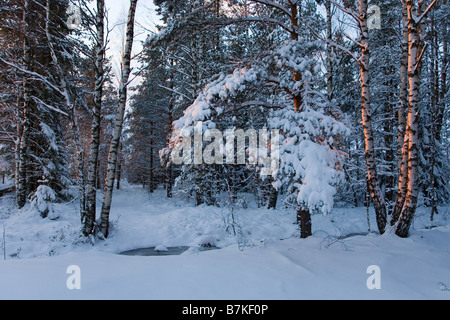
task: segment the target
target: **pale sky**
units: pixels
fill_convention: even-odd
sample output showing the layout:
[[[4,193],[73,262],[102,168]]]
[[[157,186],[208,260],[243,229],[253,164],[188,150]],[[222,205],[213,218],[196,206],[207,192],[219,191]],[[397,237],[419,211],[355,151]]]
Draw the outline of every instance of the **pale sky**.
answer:
[[[119,77],[121,68],[121,52],[122,54],[125,38],[125,30],[130,0],[106,0],[106,5],[108,10],[109,20],[109,29],[113,29],[109,38],[110,41],[108,55],[112,57],[113,72]],[[159,23],[154,7],[153,0],[139,0],[136,13],[135,36],[135,41],[133,45],[133,50],[134,56],[142,50],[141,41],[145,40],[150,32],[155,31],[155,25]],[[136,60],[132,64],[134,71],[140,69]],[[131,86],[138,84],[139,79],[136,79]],[[116,80],[114,84],[118,85],[118,80]]]

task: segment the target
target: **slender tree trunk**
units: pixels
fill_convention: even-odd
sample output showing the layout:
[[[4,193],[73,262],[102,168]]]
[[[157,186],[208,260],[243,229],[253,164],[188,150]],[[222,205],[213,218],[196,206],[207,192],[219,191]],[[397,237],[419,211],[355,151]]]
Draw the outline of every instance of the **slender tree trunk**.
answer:
[[[84,228],[83,232],[85,236],[93,233],[96,216],[96,187],[98,168],[99,149],[100,143],[101,123],[101,113],[103,93],[104,71],[105,46],[104,41],[104,24],[105,4],[104,0],[97,0],[97,5],[96,28],[97,32],[96,37],[96,45],[95,52],[96,56],[95,69],[95,78],[94,101],[93,114],[92,131],[91,146],[88,164],[88,174],[86,188],[86,213],[84,221]]]
[[[173,177],[172,166],[169,162],[167,176],[167,185],[166,194],[167,198],[172,198],[173,196]]]
[[[117,169],[116,174],[116,189],[119,190],[120,190],[121,177],[122,169],[122,158],[121,156],[123,145],[121,142],[119,148],[119,153]]]
[[[167,187],[166,192],[167,198],[172,198],[173,196],[173,187],[174,181],[172,164],[169,162],[167,169]],[[172,93],[171,96],[169,100],[168,111],[168,130],[170,133],[173,122],[174,108],[174,96]],[[172,91],[174,88],[174,78],[173,71],[174,63],[174,59],[169,59],[170,69],[169,87]],[[171,139],[170,135],[168,135],[168,140],[169,144]]]
[[[397,224],[395,233],[401,237],[407,237],[416,211],[419,188],[418,178],[419,156],[418,140],[419,134],[419,121],[418,117],[419,113],[418,106],[419,102],[420,74],[421,65],[420,60],[421,56],[420,22],[416,22],[418,12],[413,0],[407,0],[408,24],[408,44],[409,48],[408,61],[409,102],[407,125],[407,133],[409,137],[408,144],[408,175],[407,192],[404,205]]]
[[[137,2],[137,0],[130,0],[130,7],[128,17],[126,35],[126,41],[122,69],[122,77],[119,89],[119,103],[114,126],[114,131],[109,154],[107,174],[104,190],[104,194],[101,215],[101,220],[100,231],[106,239],[109,233],[109,215],[111,206],[114,183],[115,175],[117,164],[118,150],[122,133],[123,124],[127,99],[127,90],[131,68],[131,59],[134,36],[134,25]]]
[[[28,145],[30,127],[31,97],[30,86],[28,78],[28,75],[24,75],[23,84],[23,101],[21,113],[22,130],[21,135],[19,149],[19,162],[18,178],[17,201],[18,208],[22,208],[25,206],[27,197],[27,169],[28,165],[27,161]],[[23,53],[23,68],[26,70],[30,70],[31,62],[31,50],[30,41],[28,37],[29,24],[30,4],[29,0],[24,0],[23,19],[23,31],[24,36]]]
[[[369,35],[367,14],[368,6],[368,0],[360,0],[360,19],[361,43],[362,53],[359,64],[361,73],[361,78],[362,100],[361,104],[362,114],[362,121],[365,139],[365,153],[369,191],[371,195],[376,215],[377,223],[379,231],[382,235],[385,231],[387,218],[385,201],[379,183],[375,156],[374,137],[372,124],[370,102],[370,91],[369,68],[370,55],[369,46]]]
[[[74,106],[71,109],[70,117],[72,129],[73,136],[74,138],[77,158],[79,182],[78,182],[80,198],[80,211],[82,224],[85,218],[86,214],[86,199],[85,186],[86,184],[84,170],[84,152],[81,141],[80,137],[79,128],[77,117]]]
[[[299,37],[297,31],[299,20],[299,14],[301,11],[301,1],[290,2],[291,16],[291,27],[293,30],[291,33],[291,40],[298,41]],[[301,110],[303,103],[303,99],[301,91],[301,87],[297,92],[292,93],[294,103],[295,111],[298,112]],[[302,82],[303,78],[302,74],[294,69],[293,72],[293,79],[297,82]],[[299,7],[297,7],[300,6],[300,10]]]
[[[431,210],[430,219],[432,222],[434,219],[434,215],[438,213],[436,197],[436,181],[435,177],[436,155],[436,126],[437,122],[436,119],[438,108],[440,101],[439,62],[438,64],[439,56],[438,34],[435,25],[435,17],[433,12],[431,19],[431,29],[430,33],[432,39],[430,69],[431,81],[431,89],[430,102],[431,110],[430,114],[431,120],[430,148],[429,156],[430,160],[429,172],[430,178],[430,186],[429,197]]]
[[[325,3],[326,10],[327,26],[327,38],[328,42],[327,47],[327,56],[326,60],[327,68],[327,93],[328,99],[330,102],[333,98],[333,75],[334,71],[333,60],[333,46],[331,45],[332,41],[332,19],[331,4],[331,0],[326,0]]]
[[[408,151],[407,147],[408,143],[408,137],[406,134],[406,119],[408,108],[408,18],[406,2],[403,2],[402,15],[403,34],[402,45],[402,50],[400,64],[400,87],[398,113],[398,125],[397,150],[399,177],[396,203],[393,210],[391,218],[391,225],[393,226],[398,220],[405,200],[407,189],[407,165]]]
[[[16,134],[17,136],[15,142],[15,187],[17,192],[19,189],[20,165],[19,167],[20,161],[20,150],[22,134],[23,127],[22,116],[22,106],[23,92],[19,85],[17,101],[16,116]]]
[[[448,24],[447,19],[444,18],[442,22],[442,60],[440,78],[440,103],[438,104],[438,108],[436,118],[436,125],[435,138],[437,141],[441,141],[441,137],[444,117],[446,106],[445,97],[448,89],[447,86],[447,74],[450,69],[448,63],[448,33]],[[442,0],[442,5],[448,6],[448,0]]]
[[[389,212],[391,212],[395,199],[395,177],[394,179],[395,171],[395,166],[394,161],[395,161],[394,132],[394,127],[393,118],[394,120],[393,95],[391,91],[388,99],[385,103],[384,108],[384,112],[386,116],[384,123],[384,131],[385,153],[386,173],[385,180],[385,184],[386,188],[385,195],[386,204]],[[386,77],[387,77],[394,72],[394,66],[389,66],[384,68],[384,72]],[[384,83],[385,87],[393,88],[394,84],[392,78]]]
[[[150,124],[150,137],[151,135],[150,142],[150,172],[149,191],[150,193],[154,193],[155,185],[155,177],[154,170],[155,172],[154,163],[154,137],[153,139],[154,131],[154,124],[152,121]]]

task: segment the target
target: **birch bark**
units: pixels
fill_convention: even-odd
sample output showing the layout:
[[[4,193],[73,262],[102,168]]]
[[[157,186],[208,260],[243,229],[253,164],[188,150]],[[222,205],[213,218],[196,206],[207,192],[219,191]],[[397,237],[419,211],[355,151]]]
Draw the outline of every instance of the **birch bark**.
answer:
[[[402,210],[406,195],[407,189],[407,175],[408,171],[407,167],[408,149],[407,147],[408,143],[408,137],[406,134],[406,119],[408,108],[408,15],[406,2],[402,2],[403,6],[402,11],[403,39],[402,40],[402,50],[400,64],[400,90],[399,95],[398,118],[397,152],[398,165],[399,175],[397,197],[396,203],[391,216],[391,225],[393,225],[397,222]]]
[[[134,25],[136,9],[138,0],[130,0],[130,6],[127,23],[125,48],[122,69],[122,76],[119,89],[119,103],[114,126],[114,131],[109,154],[107,174],[105,183],[103,201],[101,213],[101,220],[100,231],[106,239],[109,233],[109,217],[113,193],[119,146],[122,133],[123,124],[127,99],[127,90],[131,69],[131,59],[134,36]]]
[[[414,0],[406,0],[407,9],[408,29],[408,72],[409,94],[409,105],[407,121],[406,133],[409,137],[407,142],[408,154],[407,165],[408,169],[407,184],[407,191],[404,204],[396,226],[396,234],[401,237],[407,237],[414,215],[417,205],[417,200],[419,191],[418,176],[419,157],[418,140],[419,129],[418,116],[419,91],[420,83],[420,22],[418,22],[418,12]]]
[[[88,167],[86,189],[86,213],[84,221],[84,227],[83,232],[86,237],[93,232],[96,215],[96,178],[97,178],[100,138],[101,126],[101,113],[103,93],[104,73],[105,46],[104,39],[104,30],[105,4],[104,0],[97,0],[96,31],[96,46],[95,51],[96,55],[95,70],[95,79],[94,102],[93,113],[92,132],[91,145],[88,163]]]
[[[360,0],[359,5],[359,13],[361,56],[359,64],[361,75],[361,99],[362,121],[364,131],[365,143],[365,153],[369,193],[370,193],[376,214],[377,225],[380,233],[384,234],[387,220],[385,200],[382,193],[379,183],[375,155],[374,137],[371,117],[370,90],[369,65],[370,58],[369,41],[368,16],[367,14],[368,8],[368,0]]]

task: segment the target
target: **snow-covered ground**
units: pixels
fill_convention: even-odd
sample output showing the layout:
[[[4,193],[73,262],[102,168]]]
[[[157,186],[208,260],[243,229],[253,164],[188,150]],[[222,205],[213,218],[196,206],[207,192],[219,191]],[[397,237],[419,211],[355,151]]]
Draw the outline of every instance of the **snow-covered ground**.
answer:
[[[124,184],[122,190],[115,192],[111,215],[112,227],[110,238],[104,241],[87,240],[80,237],[80,222],[75,203],[55,205],[55,210],[59,216],[58,220],[42,219],[29,207],[18,212],[13,206],[13,194],[0,198],[0,240],[5,230],[6,261],[3,257],[3,239],[0,248],[0,299],[219,299],[223,300],[258,299],[280,300],[301,299],[450,299],[450,212],[450,208],[442,208],[434,223],[430,222],[427,208],[419,208],[409,239],[399,239],[390,232],[382,236],[372,233],[366,235],[368,228],[365,208],[335,209],[329,216],[313,216],[313,238],[299,240],[294,210],[281,209],[277,210],[256,209],[249,200],[250,208],[234,211],[234,236],[230,210],[204,206],[196,208],[178,199],[167,200],[161,190],[150,196],[140,187]],[[161,247],[192,246],[188,251],[179,256],[144,257],[118,255],[121,251],[156,246]],[[202,252],[196,249],[204,241],[213,242],[222,249]],[[66,280],[73,280],[72,276],[77,276],[82,289],[69,290]],[[367,285],[375,276],[382,289],[369,290]],[[370,217],[372,231],[377,229],[372,211]],[[368,273],[368,267],[379,266],[379,272]],[[77,271],[67,270],[71,266],[77,266]]]

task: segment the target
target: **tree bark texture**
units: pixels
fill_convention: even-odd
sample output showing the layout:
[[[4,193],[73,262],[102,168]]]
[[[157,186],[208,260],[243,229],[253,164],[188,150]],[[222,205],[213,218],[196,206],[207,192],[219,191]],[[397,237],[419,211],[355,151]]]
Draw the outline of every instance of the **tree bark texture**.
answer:
[[[408,19],[408,72],[409,94],[409,104],[406,133],[409,137],[407,146],[408,150],[408,160],[407,164],[408,170],[407,192],[401,213],[398,220],[395,233],[401,237],[407,237],[413,220],[416,209],[419,190],[418,176],[419,172],[419,150],[418,146],[419,126],[419,116],[418,112],[420,79],[420,57],[421,53],[420,26],[420,22],[416,22],[418,12],[414,0],[406,0]]]
[[[23,84],[23,99],[21,108],[19,121],[21,122],[21,132],[19,148],[19,156],[18,171],[19,175],[16,178],[18,182],[17,185],[18,187],[16,197],[17,204],[19,208],[23,208],[25,206],[27,197],[27,159],[29,134],[30,128],[31,96],[29,80],[27,75],[24,75]],[[30,0],[24,0],[23,17],[23,32],[24,36],[23,51],[23,66],[24,70],[30,70],[31,62],[31,48],[30,41],[28,37],[30,8]]]
[[[102,206],[100,231],[106,239],[109,233],[109,217],[114,186],[115,175],[117,168],[117,161],[120,142],[123,126],[127,97],[127,90],[131,68],[131,59],[134,37],[134,23],[137,4],[137,0],[130,0],[130,7],[128,17],[126,32],[126,39],[122,70],[122,76],[119,89],[119,103],[114,126],[114,131],[109,154],[107,174],[104,190],[103,202]]]
[[[104,32],[105,4],[104,0],[97,0],[96,31],[96,45],[95,52],[96,56],[95,69],[95,80],[94,99],[91,146],[89,156],[86,189],[86,213],[84,221],[84,228],[83,232],[86,236],[93,233],[96,216],[96,188],[100,140],[101,124],[101,113],[103,93],[104,71],[105,48],[104,39]]]
[[[360,13],[359,18],[361,42],[361,56],[359,64],[361,75],[361,99],[362,121],[364,131],[365,143],[365,153],[369,191],[371,196],[376,214],[377,223],[380,234],[384,234],[387,221],[386,207],[385,202],[379,183],[375,155],[374,136],[371,116],[370,93],[369,64],[370,59],[369,42],[368,15],[367,16],[368,6],[368,0],[360,0]]]

